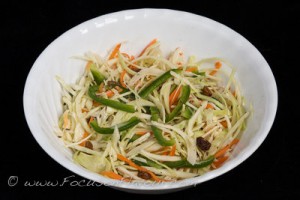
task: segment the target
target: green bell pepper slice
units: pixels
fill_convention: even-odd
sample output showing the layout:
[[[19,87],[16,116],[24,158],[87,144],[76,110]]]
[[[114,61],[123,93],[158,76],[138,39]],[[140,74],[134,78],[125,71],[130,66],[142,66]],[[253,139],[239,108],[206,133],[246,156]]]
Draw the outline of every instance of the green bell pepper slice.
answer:
[[[128,120],[128,121],[121,123],[117,125],[116,125],[118,128],[120,132],[127,130],[138,124],[140,121],[137,117],[133,117]],[[91,122],[90,125],[97,133],[104,134],[112,134],[114,132],[115,126],[110,127],[99,127],[96,120],[95,120]]]
[[[118,110],[121,110],[126,112],[133,113],[135,112],[135,109],[133,105],[129,105],[122,103],[118,101],[107,99],[102,97],[98,97],[96,94],[96,93],[98,89],[98,85],[93,85],[95,86],[90,86],[89,90],[88,91],[88,95],[95,101],[103,105],[114,108]]]

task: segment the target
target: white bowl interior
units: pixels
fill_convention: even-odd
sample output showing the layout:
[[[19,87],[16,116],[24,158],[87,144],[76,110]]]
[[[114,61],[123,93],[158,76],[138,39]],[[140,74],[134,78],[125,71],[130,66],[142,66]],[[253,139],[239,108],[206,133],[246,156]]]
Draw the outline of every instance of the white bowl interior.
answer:
[[[168,10],[148,9],[138,9],[119,12],[99,17],[86,22],[68,31],[58,38],[46,48],[33,65],[27,80],[24,93],[24,106],[26,118],[31,131],[38,142],[51,157],[68,169],[84,177],[122,189],[129,189],[133,192],[142,192],[155,193],[155,191],[166,192],[200,183],[225,173],[239,164],[247,158],[256,150],[266,137],[275,117],[277,105],[277,90],[275,81],[271,71],[266,61],[253,45],[237,33],[223,25],[207,18],[184,12]],[[73,163],[71,153],[54,134],[54,129],[57,125],[58,117],[62,113],[61,98],[61,89],[55,78],[56,75],[60,76],[68,83],[74,83],[83,72],[85,63],[79,60],[71,59],[73,55],[82,55],[89,50],[104,57],[117,42],[125,42],[122,50],[136,55],[153,38],[160,39],[163,52],[167,53],[179,46],[184,50],[186,55],[195,55],[200,59],[214,56],[225,58],[237,68],[237,76],[246,100],[253,105],[253,115],[249,118],[247,127],[238,146],[234,150],[232,158],[219,169],[208,173],[202,176],[175,183],[167,183],[156,185],[139,185],[114,181],[93,173]]]

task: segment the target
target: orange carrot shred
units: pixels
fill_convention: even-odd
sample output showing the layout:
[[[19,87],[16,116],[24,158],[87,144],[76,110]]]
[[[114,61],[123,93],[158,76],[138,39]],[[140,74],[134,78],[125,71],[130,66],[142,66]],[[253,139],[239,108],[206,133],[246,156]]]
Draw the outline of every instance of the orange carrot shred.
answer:
[[[121,46],[121,43],[118,43],[113,50],[108,59],[109,60],[113,59],[113,57],[114,59],[117,54]]]
[[[186,72],[194,72],[198,70],[197,67],[190,67],[186,69]]]
[[[96,107],[101,105],[101,104],[95,101],[93,101],[93,106],[95,106]]]
[[[152,133],[152,131],[139,131],[141,132],[137,132],[134,134],[142,136],[143,135],[144,135],[149,132]]]
[[[154,39],[148,44],[146,46],[139,55],[138,57],[142,56],[145,52],[147,49],[148,48],[157,42],[157,39],[156,38]]]
[[[120,160],[125,162],[132,167],[133,167],[141,171],[142,171],[146,168],[141,167],[137,165],[133,162],[122,155],[121,154],[117,154],[117,158]]]
[[[219,61],[218,60],[215,64],[215,70],[211,71],[209,74],[213,76],[214,75],[216,74],[218,70],[222,67],[222,63]]]
[[[82,113],[90,111],[86,108],[83,108],[81,109]]]
[[[63,116],[63,126],[64,130],[66,127],[67,129],[70,124],[70,122],[68,118],[68,114],[66,113],[64,113]]]
[[[104,171],[100,173],[101,175],[106,176],[112,179],[121,180],[121,181],[130,182],[130,180],[121,176],[121,175],[115,173],[111,171]]]
[[[112,90],[108,90],[107,92],[106,90],[106,94],[109,99],[111,97],[114,96],[114,92]]]
[[[90,117],[88,124],[90,127],[90,123],[94,120],[94,117]]]
[[[217,73],[217,70],[214,70],[210,72],[209,75],[213,76],[214,75]]]
[[[228,127],[227,122],[226,120],[222,121],[219,123],[225,128],[227,128]]]
[[[239,142],[239,139],[234,139],[231,143],[227,145],[223,148],[221,149],[215,154],[215,158],[217,158],[223,156],[231,147]]]
[[[169,105],[170,107],[177,101],[182,87],[180,86],[181,87],[177,87],[177,89],[176,89],[170,94],[169,99]]]
[[[123,70],[120,76],[120,81],[121,85],[125,88],[127,88],[126,84],[124,82],[124,77],[127,72],[125,71],[127,70]]]
[[[174,144],[171,149],[171,150],[169,154],[170,156],[174,156],[176,151],[176,145]]]
[[[214,109],[214,107],[210,104],[208,103],[206,107],[206,109]]]
[[[233,91],[232,94],[235,98],[236,96],[236,91]]]
[[[89,136],[89,133],[85,131],[82,137],[82,139],[84,139]],[[79,144],[79,145],[84,147],[86,143],[86,141],[84,141]]]
[[[218,60],[215,64],[215,68],[218,69],[220,69],[222,67],[222,63],[219,61]]]
[[[219,168],[228,158],[228,156],[224,156],[220,158],[219,157],[217,161],[213,162],[213,163],[215,167],[215,168]]]

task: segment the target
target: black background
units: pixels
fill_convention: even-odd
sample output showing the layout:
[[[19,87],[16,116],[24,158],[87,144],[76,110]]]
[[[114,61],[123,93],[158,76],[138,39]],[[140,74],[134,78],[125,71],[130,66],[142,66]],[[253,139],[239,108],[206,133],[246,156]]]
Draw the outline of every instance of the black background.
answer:
[[[255,2],[251,1],[196,1],[178,0],[168,1],[132,1],[128,0],[118,1],[111,0],[83,1],[62,1],[58,3],[51,1],[40,0],[35,3],[8,0],[0,2],[1,24],[0,34],[1,44],[1,115],[1,134],[0,179],[1,183],[0,194],[0,199],[53,199],[65,197],[75,199],[100,199],[109,198],[136,199],[151,199],[155,198],[168,199],[255,199],[259,198],[276,199],[300,199],[299,186],[299,149],[300,143],[296,136],[299,134],[299,118],[296,114],[299,105],[297,96],[297,80],[299,65],[299,36],[296,29],[300,25],[298,15],[300,4],[286,1]],[[31,134],[24,118],[22,97],[25,81],[28,73],[35,60],[48,44],[69,29],[85,21],[98,16],[120,10],[146,7],[151,8],[166,8],[187,11],[208,17],[226,25],[238,32],[254,44],[267,60],[274,74],[278,85],[279,103],[276,119],[268,137],[258,150],[248,159],[236,168],[222,176],[181,192],[158,196],[129,194],[106,187],[73,187],[69,186],[59,187],[25,187],[23,183],[27,180],[54,181],[74,174],[65,169],[48,156],[37,143]],[[7,183],[8,178],[13,175],[19,177],[19,184],[10,188]],[[83,180],[77,174],[73,180]]]

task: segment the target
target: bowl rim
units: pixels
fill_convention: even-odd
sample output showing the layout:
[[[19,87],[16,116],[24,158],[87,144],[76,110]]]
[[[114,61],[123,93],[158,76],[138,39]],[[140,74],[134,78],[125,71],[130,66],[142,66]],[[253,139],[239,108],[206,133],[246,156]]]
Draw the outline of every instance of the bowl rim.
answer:
[[[83,177],[100,183],[106,185],[121,189],[150,191],[151,190],[173,190],[187,187],[202,183],[226,173],[239,165],[253,154],[263,142],[267,136],[275,119],[278,103],[278,92],[274,76],[270,67],[265,59],[255,46],[249,42],[246,38],[227,26],[209,18],[196,14],[184,11],[165,9],[141,8],[143,9],[134,9],[126,10],[105,14],[83,22],[68,30],[59,36],[47,46],[35,61],[27,77],[24,89],[23,98],[23,105],[25,117],[30,130],[35,139],[48,155],[58,163],[67,169],[76,174]],[[32,96],[31,96],[34,84],[33,77],[35,72],[38,67],[38,63],[49,47],[59,41],[58,40],[81,27],[83,25],[92,23],[97,20],[104,19],[108,17],[120,18],[129,13],[136,15],[145,13],[150,14],[161,14],[165,13],[174,14],[188,15],[193,18],[197,18],[220,27],[224,28],[229,31],[243,39],[249,45],[256,50],[258,54],[265,63],[266,68],[265,71],[268,75],[271,82],[268,83],[268,87],[271,88],[272,94],[267,123],[264,126],[264,128],[254,144],[254,145],[246,147],[242,155],[238,156],[230,161],[230,165],[224,164],[221,168],[208,172],[203,175],[197,177],[191,178],[176,182],[169,182],[157,184],[150,184],[150,185],[143,183],[137,187],[137,183],[127,183],[110,179],[102,176],[95,176],[95,173],[86,170],[82,167],[76,166],[74,162],[70,163],[59,151],[45,141],[41,134],[37,133],[31,112],[33,107],[32,104]]]

